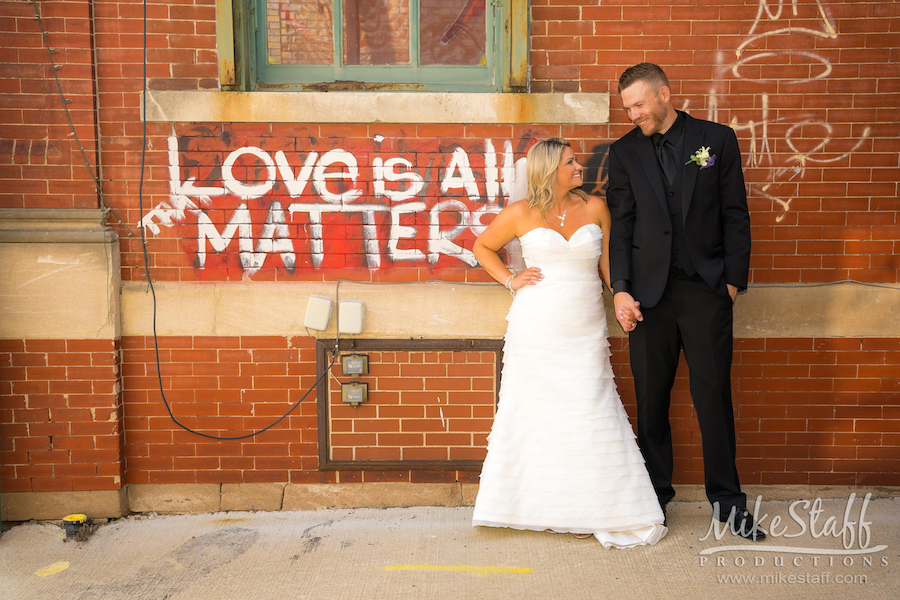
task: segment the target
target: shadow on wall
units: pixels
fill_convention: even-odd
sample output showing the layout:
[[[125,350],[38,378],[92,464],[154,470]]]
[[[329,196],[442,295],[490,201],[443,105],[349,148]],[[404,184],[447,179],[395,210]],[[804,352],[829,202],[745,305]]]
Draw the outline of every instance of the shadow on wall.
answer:
[[[605,197],[606,184],[608,175],[608,152],[611,142],[595,145],[591,151],[591,156],[585,164],[584,187],[584,191],[593,194],[600,195]]]

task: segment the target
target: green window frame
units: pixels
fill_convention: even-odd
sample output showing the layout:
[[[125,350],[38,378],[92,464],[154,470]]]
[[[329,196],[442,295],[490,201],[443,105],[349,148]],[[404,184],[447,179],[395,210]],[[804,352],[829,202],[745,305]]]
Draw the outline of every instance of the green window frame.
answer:
[[[231,0],[234,58],[226,57],[225,61],[223,87],[239,91],[338,91],[381,91],[523,92],[527,90],[528,0],[485,0],[485,50],[483,62],[477,65],[419,65],[421,39],[419,33],[420,0],[409,0],[408,65],[362,65],[344,64],[343,0],[332,0],[331,38],[333,63],[323,65],[277,64],[269,58],[267,30],[267,0]],[[227,4],[229,0],[220,0],[219,5]]]

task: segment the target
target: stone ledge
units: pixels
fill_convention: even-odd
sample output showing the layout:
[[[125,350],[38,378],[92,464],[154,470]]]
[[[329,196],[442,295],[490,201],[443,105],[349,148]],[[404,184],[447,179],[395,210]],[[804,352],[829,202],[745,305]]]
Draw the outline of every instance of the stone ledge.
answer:
[[[237,484],[221,484],[221,501],[220,510],[225,511],[254,510],[269,511],[282,510],[285,489],[290,484],[282,483],[241,483]]]
[[[263,511],[409,507],[413,506],[464,507],[473,506],[479,485],[456,483],[436,484],[378,483],[315,484],[256,483],[234,484],[131,484],[120,490],[65,492],[16,492],[2,494],[2,521],[57,520],[68,514],[83,513],[90,518],[117,518],[129,513],[190,514],[226,511],[259,510]],[[859,500],[870,494],[876,498],[900,497],[900,486],[872,486],[751,485],[743,487],[751,504],[760,496],[763,503],[770,501],[830,499],[847,499],[854,492]],[[676,485],[675,502],[706,502],[705,492],[702,485]]]
[[[562,93],[530,94],[504,93],[350,92],[227,92],[205,91],[156,91],[146,92],[148,122],[206,122],[323,123],[500,124],[576,124],[597,125],[609,122],[609,93]]]
[[[883,318],[897,305],[900,284],[889,284],[879,287],[850,283],[805,287],[755,286],[738,297],[735,307],[734,338],[775,338],[900,337],[900,319]],[[390,284],[345,281],[340,284],[340,297],[361,300],[366,304],[366,330],[361,336],[369,339],[414,338],[502,338],[506,328],[505,316],[511,300],[507,291],[499,284],[444,282],[422,282]],[[168,316],[159,326],[159,335],[227,336],[232,335],[307,335],[303,322],[304,311],[312,294],[336,298],[336,283],[311,282],[157,282],[156,295],[160,313]],[[123,316],[122,335],[152,335],[152,297],[146,293],[146,284],[126,281],[122,287]],[[611,296],[605,290],[604,299],[611,337],[626,337],[614,320]],[[335,318],[327,330],[316,334],[320,337],[335,337]],[[852,308],[861,305],[878,307],[860,314]],[[292,311],[284,311],[285,306],[300,307]]]
[[[70,514],[84,514],[89,518],[120,518],[129,512],[127,502],[125,488],[117,490],[26,492],[10,492],[4,493],[0,489],[0,503],[3,521],[58,520]]]
[[[117,233],[106,225],[106,212],[100,209],[6,209],[0,209],[0,243],[98,243],[111,242],[118,239]]]
[[[473,505],[478,485],[456,483],[436,484],[387,483],[316,484],[255,483],[237,484],[132,484],[127,486],[128,509],[132,512],[170,514],[248,510],[313,510],[331,508],[381,508],[419,506],[441,506],[445,507],[468,506]]]
[[[442,484],[386,483],[370,483],[324,484],[301,484],[287,485],[282,510],[302,510],[364,508],[388,508],[418,506],[456,507],[473,505],[477,484],[448,483]]]
[[[131,512],[153,512],[163,514],[184,514],[210,512],[216,512],[221,510],[221,490],[222,484],[210,483],[208,484],[130,484],[126,486],[128,507]]]
[[[835,499],[848,498],[852,492],[859,498],[863,498],[867,493],[871,493],[873,498],[888,498],[900,496],[900,487],[896,486],[819,485],[785,484],[783,485],[743,485],[742,488],[747,497],[749,503],[755,502],[759,496],[764,504],[768,501],[813,500],[817,498],[828,499]],[[676,495],[672,501],[676,502],[705,502],[707,499],[704,486],[697,484],[689,485],[675,485]]]

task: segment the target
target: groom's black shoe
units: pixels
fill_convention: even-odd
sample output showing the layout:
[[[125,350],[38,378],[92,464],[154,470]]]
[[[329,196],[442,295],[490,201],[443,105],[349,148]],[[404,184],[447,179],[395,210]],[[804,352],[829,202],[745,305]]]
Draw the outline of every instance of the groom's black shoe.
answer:
[[[666,508],[663,504],[661,507],[664,517],[663,523],[662,525],[667,528],[667,513]]]
[[[760,541],[766,538],[766,533],[754,520],[748,509],[736,509],[731,526],[732,531],[734,534],[753,541]]]

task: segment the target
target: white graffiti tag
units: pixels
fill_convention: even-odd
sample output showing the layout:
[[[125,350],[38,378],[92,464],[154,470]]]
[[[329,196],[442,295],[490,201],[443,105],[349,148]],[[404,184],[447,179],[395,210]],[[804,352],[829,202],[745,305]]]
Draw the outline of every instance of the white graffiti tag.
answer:
[[[182,180],[178,137],[168,137],[170,199],[160,203],[144,215],[139,225],[157,236],[161,228],[186,223],[188,214],[196,218],[198,244],[196,266],[206,268],[208,249],[221,254],[236,240],[242,268],[251,275],[261,269],[268,255],[277,255],[285,268],[292,272],[297,264],[295,240],[291,238],[289,224],[300,217],[305,223],[310,264],[319,268],[325,256],[323,214],[332,213],[361,214],[366,267],[381,268],[384,253],[393,261],[424,261],[434,265],[442,255],[451,256],[472,267],[478,264],[472,252],[453,241],[468,230],[477,236],[487,227],[481,219],[487,214],[496,214],[509,199],[517,171],[511,141],[504,141],[502,154],[497,152],[491,139],[484,140],[484,179],[480,186],[467,151],[458,146],[447,161],[440,183],[440,197],[426,204],[426,180],[404,157],[372,158],[372,198],[365,198],[357,156],[339,147],[321,154],[315,151],[297,155],[297,168],[292,165],[288,154],[280,150],[273,155],[257,146],[241,146],[228,154],[221,166],[221,186],[197,186],[195,176]],[[292,201],[286,208],[275,198],[268,205],[267,219],[256,236],[249,203],[271,195],[280,182]],[[215,198],[234,197],[242,200],[220,232],[210,215]],[[259,165],[254,182],[241,179],[247,162]],[[379,239],[379,214],[383,214],[389,229],[387,239]],[[408,241],[425,233],[428,250],[422,251]],[[460,199],[451,197],[461,191],[478,208],[472,209]],[[424,222],[415,216],[426,212]]]
[[[832,72],[832,66],[826,57],[807,50],[794,49],[758,51],[754,53],[753,45],[761,40],[765,43],[765,38],[782,35],[807,35],[830,39],[837,39],[837,32],[819,0],[815,0],[815,13],[810,12],[808,19],[799,14],[801,8],[811,8],[798,0],[790,0],[792,16],[786,17],[787,24],[766,30],[765,25],[772,23],[783,24],[782,15],[787,0],[759,0],[758,12],[746,40],[740,44],[736,50],[736,61],[731,69],[735,77],[742,78],[741,68],[751,64],[764,64],[780,53],[785,52],[789,54],[802,56],[819,64],[819,71],[814,74],[808,73],[785,81],[785,83],[798,83],[826,77]],[[796,23],[819,24],[820,30]],[[753,81],[762,82],[765,78],[749,78]]]
[[[823,115],[820,119],[813,111],[803,111],[798,122],[792,123],[784,117],[774,119],[770,107],[772,94],[761,90],[758,97],[759,115],[741,122],[736,116],[728,124],[735,130],[749,135],[749,151],[746,155],[747,167],[760,167],[764,164],[770,165],[768,181],[751,184],[751,194],[771,201],[773,209],[782,209],[775,222],[782,222],[798,196],[798,186],[811,166],[846,161],[851,154],[859,149],[871,134],[869,126],[854,135],[851,130],[838,136]],[[826,78],[832,73],[832,66],[827,56],[809,51],[796,49],[802,42],[786,43],[783,38],[778,44],[771,41],[775,36],[811,36],[815,38],[834,39],[838,37],[837,29],[820,0],[759,0],[757,14],[745,40],[735,50],[736,61],[729,65],[723,64],[723,70],[729,69],[734,77],[757,84],[764,90],[783,84],[802,85]],[[718,122],[719,99],[715,90],[710,90],[708,102],[708,119]],[[772,147],[780,144],[779,137],[791,151],[787,156],[773,152]],[[773,59],[784,54],[788,55],[787,65]],[[769,62],[777,62],[778,68],[765,68]]]

